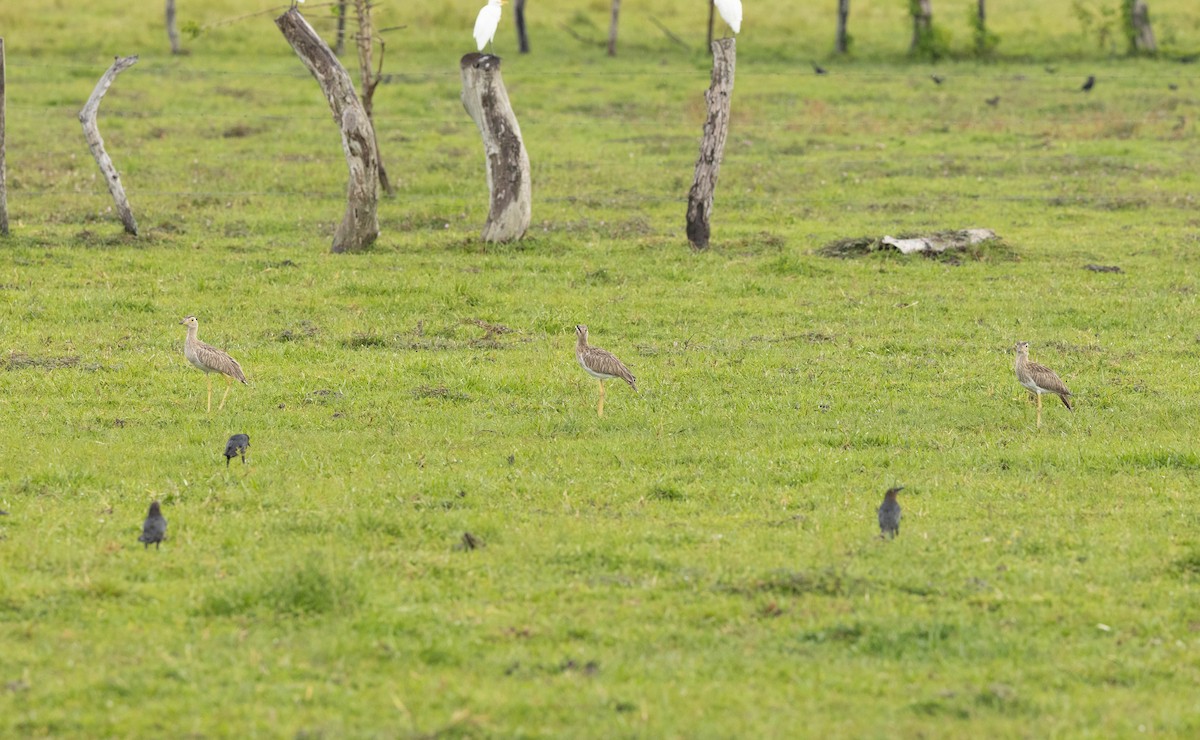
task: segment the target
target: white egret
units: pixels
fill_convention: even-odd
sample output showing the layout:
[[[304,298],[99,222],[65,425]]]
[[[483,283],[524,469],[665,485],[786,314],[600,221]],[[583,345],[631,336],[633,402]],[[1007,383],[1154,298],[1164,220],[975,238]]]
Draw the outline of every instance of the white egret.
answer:
[[[741,0],[713,0],[715,6],[721,17],[731,29],[735,35],[739,33],[742,20],[742,7]]]
[[[501,8],[504,0],[488,0],[488,4],[479,11],[474,27],[473,34],[478,46],[478,50],[482,52],[486,44],[493,43],[495,33],[501,18]]]

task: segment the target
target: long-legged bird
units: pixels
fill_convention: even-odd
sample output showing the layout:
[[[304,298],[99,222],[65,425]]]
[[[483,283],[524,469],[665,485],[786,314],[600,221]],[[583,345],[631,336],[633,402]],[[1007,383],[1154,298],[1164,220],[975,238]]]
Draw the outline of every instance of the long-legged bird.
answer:
[[[902,513],[896,496],[904,487],[900,486],[888,489],[885,493],[885,497],[877,512],[882,537],[893,538],[898,535]]]
[[[1015,344],[1016,357],[1015,366],[1016,376],[1021,385],[1037,396],[1037,425],[1040,429],[1042,405],[1041,397],[1042,393],[1051,393],[1057,395],[1068,410],[1073,411],[1070,401],[1071,392],[1054,371],[1045,366],[1038,363],[1029,361],[1028,355],[1029,349],[1029,342],[1023,341]]]
[[[159,544],[164,540],[168,521],[162,515],[159,501],[155,500],[150,505],[148,513],[143,525],[143,531],[139,539],[145,546],[146,550],[151,543],[156,544],[156,550],[159,549]]]
[[[626,382],[637,392],[636,379],[622,362],[610,352],[588,344],[588,327],[584,325],[576,325],[577,341],[575,352],[577,360],[587,373],[599,381],[600,395],[598,406],[598,415],[602,417],[605,397],[604,380],[619,378]]]
[[[244,384],[248,384],[243,372],[238,362],[225,352],[197,339],[198,321],[195,316],[188,316],[179,323],[188,327],[184,350],[185,357],[195,367],[205,372],[208,385],[207,412],[211,412],[212,379],[210,374],[214,372],[225,375],[227,387],[219,405],[219,410],[223,408],[234,379]]]

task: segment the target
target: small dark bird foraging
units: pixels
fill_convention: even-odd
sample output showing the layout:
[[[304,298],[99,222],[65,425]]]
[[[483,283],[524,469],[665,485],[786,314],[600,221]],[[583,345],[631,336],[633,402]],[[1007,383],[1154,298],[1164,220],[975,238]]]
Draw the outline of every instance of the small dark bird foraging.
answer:
[[[1174,91],[1178,90],[1178,85],[1175,83],[1169,83],[1168,86],[1169,90]]]
[[[1096,80],[1095,75],[1089,75],[1086,80],[1081,87],[1080,90],[1085,92],[1090,91],[1094,87]]]
[[[901,518],[901,509],[897,500],[897,494],[905,487],[900,486],[891,488],[886,491],[884,500],[878,509],[878,521],[881,531],[881,537],[893,538],[898,535]]]
[[[156,550],[164,539],[167,526],[167,521],[161,513],[160,504],[157,500],[151,503],[148,513],[143,525],[143,531],[138,541],[144,543],[146,550],[151,543],[156,544]]]
[[[241,456],[243,464],[245,464],[245,455],[250,445],[248,435],[244,434],[234,434],[229,439],[226,446],[224,454],[227,459],[227,468],[232,457]]]
[[[827,74],[827,70],[822,67],[814,61],[810,62],[812,67],[815,74],[819,75],[823,75]]]
[[[988,105],[993,107],[997,106],[1000,100],[1000,96],[996,96],[986,99],[985,101]]]
[[[938,75],[934,74],[930,76],[930,77],[933,82],[937,85],[941,85],[945,78]]]

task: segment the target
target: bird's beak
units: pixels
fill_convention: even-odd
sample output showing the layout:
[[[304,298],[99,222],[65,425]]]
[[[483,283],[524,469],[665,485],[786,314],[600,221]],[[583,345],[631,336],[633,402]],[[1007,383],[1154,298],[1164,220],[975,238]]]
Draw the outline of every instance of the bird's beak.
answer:
[[[181,326],[182,325],[186,324],[186,320],[182,320],[178,322]]]

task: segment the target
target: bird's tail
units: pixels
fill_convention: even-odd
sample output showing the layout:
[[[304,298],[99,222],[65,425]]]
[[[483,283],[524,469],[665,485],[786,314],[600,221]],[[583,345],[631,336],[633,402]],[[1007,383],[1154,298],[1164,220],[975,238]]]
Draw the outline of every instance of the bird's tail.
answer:
[[[1073,408],[1069,400],[1069,396],[1064,394],[1059,396],[1063,403],[1068,409],[1073,412]]]

